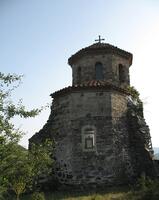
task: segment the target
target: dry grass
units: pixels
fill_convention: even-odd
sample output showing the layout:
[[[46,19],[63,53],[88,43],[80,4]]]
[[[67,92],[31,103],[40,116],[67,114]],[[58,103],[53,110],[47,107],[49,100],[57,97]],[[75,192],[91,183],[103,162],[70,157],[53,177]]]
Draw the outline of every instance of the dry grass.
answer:
[[[57,193],[47,194],[46,196],[46,200],[138,200],[138,194],[130,191],[130,190],[125,191],[125,189],[124,187],[122,192],[121,189],[118,191],[113,191],[115,192],[109,191],[93,193],[84,193],[86,194],[78,193],[69,193],[65,194]]]

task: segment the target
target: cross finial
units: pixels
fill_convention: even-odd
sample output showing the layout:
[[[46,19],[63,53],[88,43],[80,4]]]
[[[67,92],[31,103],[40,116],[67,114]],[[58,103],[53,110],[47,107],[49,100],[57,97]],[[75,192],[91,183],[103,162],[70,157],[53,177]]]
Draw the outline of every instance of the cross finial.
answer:
[[[100,42],[105,40],[106,39],[102,38],[101,37],[99,34],[99,39],[94,40],[100,43],[102,43]]]

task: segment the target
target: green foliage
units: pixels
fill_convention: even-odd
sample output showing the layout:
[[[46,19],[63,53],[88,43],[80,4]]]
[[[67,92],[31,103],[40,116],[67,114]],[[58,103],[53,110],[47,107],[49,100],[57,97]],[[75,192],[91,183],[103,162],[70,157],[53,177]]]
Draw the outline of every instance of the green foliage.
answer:
[[[38,157],[39,158],[35,157],[35,149],[30,153],[18,145],[18,140],[22,137],[23,133],[19,130],[15,128],[13,123],[10,121],[16,116],[25,118],[30,117],[34,117],[40,113],[43,108],[39,109],[33,109],[29,111],[22,104],[21,99],[16,106],[11,99],[12,92],[18,87],[21,82],[22,76],[18,76],[14,74],[6,74],[0,73],[0,197],[3,197],[3,195],[8,189],[12,189],[16,194],[18,199],[20,194],[24,192],[27,185],[31,184],[32,181],[39,172],[40,175],[40,170],[47,168],[49,160],[49,153],[46,157],[46,152],[49,152],[44,150],[44,146],[37,148],[36,146],[36,150],[41,152]],[[42,149],[43,148],[44,152],[42,155]],[[34,168],[38,166],[37,170]]]
[[[45,176],[50,174],[52,167],[52,160],[50,150],[52,150],[52,142],[48,141],[41,145],[34,145],[34,147],[30,150],[32,151],[27,151],[21,150],[23,149],[18,147],[20,146],[15,145],[12,148],[12,154],[11,154],[7,157],[6,164],[5,172],[3,172],[4,176],[3,177],[6,181],[6,187],[12,189],[15,193],[17,197],[17,200],[19,199],[20,194],[21,194],[25,192],[26,188],[35,189],[37,185],[40,175],[41,177],[44,173],[46,175]]]
[[[147,177],[143,176],[140,176],[142,177],[138,180],[138,184],[137,184],[139,191],[140,196],[139,200],[158,200],[159,198],[159,180],[153,180]]]
[[[130,86],[126,86],[127,91],[130,93],[134,101],[135,100],[137,102],[137,106],[139,109],[143,109],[143,104],[140,98],[140,93],[134,88],[136,87]]]
[[[21,194],[25,191],[26,183],[24,179],[22,178],[24,177],[19,177],[21,178],[15,179],[14,180],[12,184],[12,188],[16,195],[17,199],[18,200],[19,200],[19,198],[20,194]]]
[[[39,186],[39,181],[41,178],[46,179],[51,175],[53,163],[52,155],[53,149],[53,142],[49,140],[46,140],[46,141],[40,144],[32,144],[31,148],[28,153],[28,157],[30,170],[31,174],[30,173],[31,180],[29,184],[31,190],[38,189],[36,188],[41,186],[40,184]]]
[[[31,199],[32,200],[45,200],[45,197],[43,193],[36,192],[32,194]]]
[[[134,88],[136,87],[130,86],[126,86],[126,88],[131,95],[134,99],[139,100],[140,93]]]
[[[129,105],[129,111],[131,111],[131,112],[140,116],[143,117],[143,103],[140,98],[140,93],[132,86],[126,86],[126,89],[130,94],[132,98],[133,102],[133,107],[131,104],[131,108]]]
[[[17,88],[21,82],[21,80],[22,76],[12,75],[10,74],[6,75],[2,73],[0,73],[0,142],[2,139],[5,143],[8,142],[12,141],[17,142],[21,136],[22,134],[18,129],[17,131],[14,127],[14,124],[11,123],[11,119],[16,116],[24,117],[25,118],[29,117],[33,117],[40,113],[42,109],[33,109],[29,111],[26,110],[25,106],[22,105],[22,101],[20,100],[16,106],[11,99],[11,95],[15,88]]]
[[[18,145],[14,144],[8,144],[4,146],[3,151],[5,152],[5,156],[2,160],[0,168],[0,174],[1,182],[1,186],[5,187],[6,189],[11,188],[15,191],[16,189],[12,187],[14,185],[15,187],[17,183],[18,185],[18,181],[20,181],[19,176],[20,178],[20,174],[23,174],[25,170],[25,168],[22,161],[25,159],[26,159],[26,152],[22,151],[22,150]]]

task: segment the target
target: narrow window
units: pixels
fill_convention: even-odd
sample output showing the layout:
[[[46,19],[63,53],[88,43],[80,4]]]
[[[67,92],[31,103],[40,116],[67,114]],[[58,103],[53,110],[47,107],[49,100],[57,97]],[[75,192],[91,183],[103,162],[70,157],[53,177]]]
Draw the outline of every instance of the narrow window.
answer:
[[[90,132],[86,131],[85,134],[84,138],[85,148],[87,150],[95,148],[94,147],[94,131],[88,131]]]
[[[122,82],[120,83],[125,82],[125,67],[121,64],[119,64],[119,81]]]
[[[80,84],[81,82],[81,67],[78,67],[77,72],[77,83]]]
[[[96,80],[103,80],[104,79],[103,72],[103,67],[102,63],[98,62],[95,64],[95,76]]]

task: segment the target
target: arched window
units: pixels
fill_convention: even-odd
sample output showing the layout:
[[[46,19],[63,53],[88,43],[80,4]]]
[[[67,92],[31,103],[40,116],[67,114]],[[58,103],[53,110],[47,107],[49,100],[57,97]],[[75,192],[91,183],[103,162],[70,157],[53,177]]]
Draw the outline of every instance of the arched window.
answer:
[[[96,137],[96,130],[94,126],[86,125],[88,126],[84,126],[82,129],[82,141],[83,151],[95,151],[96,147],[95,142],[96,144],[95,139],[96,141],[95,135]]]
[[[81,82],[81,67],[78,67],[77,72],[77,83],[80,84]]]
[[[125,67],[121,64],[119,64],[119,81],[122,82],[120,83],[125,82]]]
[[[103,72],[103,67],[102,63],[98,62],[95,64],[95,76],[96,80],[103,80],[104,79]]]

